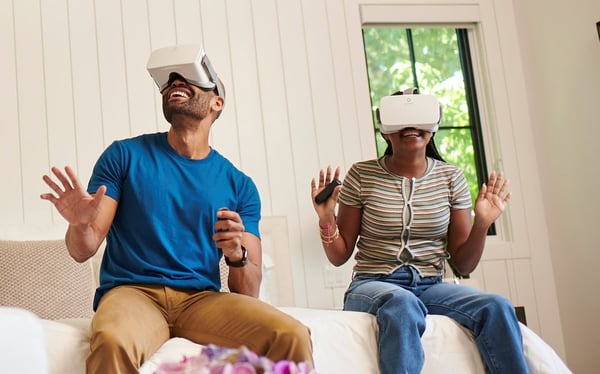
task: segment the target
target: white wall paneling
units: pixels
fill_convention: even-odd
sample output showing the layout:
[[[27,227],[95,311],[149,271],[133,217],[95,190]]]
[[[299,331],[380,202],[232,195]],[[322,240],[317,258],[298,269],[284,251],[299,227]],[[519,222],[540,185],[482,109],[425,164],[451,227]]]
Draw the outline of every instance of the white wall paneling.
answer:
[[[0,216],[0,226],[12,231],[24,223],[23,202],[24,197],[20,137],[20,125],[19,110],[24,103],[19,102],[17,69],[18,63],[16,56],[15,14],[12,2],[4,1],[0,3],[0,51],[2,51],[2,58],[0,58],[0,79],[4,84],[4,92],[3,97],[0,101],[0,110],[2,117],[0,143],[0,158],[4,172],[8,180],[2,184],[0,196],[0,204],[2,208]]]
[[[175,26],[176,30],[176,40],[177,44],[203,44],[203,34],[202,25],[204,24],[203,19],[203,15],[201,7],[201,1],[195,0],[179,0],[173,1]],[[210,14],[204,14],[204,17],[210,17]]]
[[[43,43],[42,36],[41,11],[40,4],[34,0],[13,2],[15,23],[14,38],[16,46],[17,86],[16,94],[19,105],[19,110],[18,114],[21,168],[23,198],[23,216],[25,221],[37,224],[48,219],[49,212],[46,208],[40,215],[36,197],[39,193],[40,177],[36,170],[47,170],[48,145],[47,112],[47,102],[45,94],[46,83],[44,74]]]
[[[95,1],[94,6],[96,25],[96,38],[98,58],[98,69],[100,85],[102,119],[105,145],[111,144],[112,140],[126,137],[132,134],[131,124],[129,122],[129,94],[127,87],[126,65],[123,26],[122,21],[123,19],[119,0]]]
[[[265,98],[261,96],[259,68],[257,62],[257,43],[254,29],[256,24],[267,21],[255,19],[251,2],[247,0],[242,1],[232,1],[227,3],[227,21],[229,25],[236,26],[229,29],[229,36],[232,74],[231,79],[235,84],[229,97],[235,96],[235,122],[228,124],[229,128],[219,128],[220,132],[224,137],[217,145],[217,149],[222,149],[234,138],[239,139],[239,150],[240,158],[237,164],[252,176],[260,191],[262,196],[268,196],[268,174],[265,150],[264,118],[261,104]],[[263,199],[263,204],[266,203],[266,209],[270,212],[270,203],[268,199]],[[214,126],[221,126],[217,122]],[[251,142],[244,142],[244,140],[251,140]],[[227,103],[224,109],[228,110]]]
[[[299,203],[307,208],[306,215],[300,218],[306,224],[304,234],[309,238],[318,238],[317,218],[310,201],[310,192],[309,183],[311,178],[318,176],[319,169],[328,165],[337,166],[344,166],[343,154],[342,131],[337,103],[337,96],[330,35],[330,21],[327,16],[326,3],[320,0],[301,0],[303,17],[310,90],[307,94],[313,98],[312,105],[313,119],[312,123],[315,139],[318,164],[312,165],[305,163],[300,164],[299,175],[311,175],[304,179],[304,188],[299,190]],[[332,300],[331,290],[323,288],[324,274],[322,270],[325,263],[323,251],[318,239],[307,242],[304,259],[307,272],[306,281],[308,304],[318,306],[330,305]]]
[[[227,94],[224,112],[211,131],[212,145],[232,161],[235,165],[240,166],[242,157],[240,146],[239,131],[238,127],[246,121],[255,121],[255,118],[240,118],[237,111],[238,102],[237,83],[234,78],[246,72],[244,63],[249,56],[242,56],[242,60],[235,61],[233,48],[239,41],[231,33],[235,32],[232,28],[237,29],[236,25],[228,17],[229,11],[235,11],[235,1],[223,1],[201,0],[201,9],[200,19],[202,23],[202,43],[216,71],[220,76],[224,83]],[[244,81],[239,83],[244,90]],[[247,23],[243,23],[240,28],[246,27]],[[255,76],[255,69],[250,74]]]
[[[176,1],[170,0],[149,0],[144,4],[140,4],[136,7],[131,8],[131,16],[136,12],[145,12],[148,20],[148,30],[147,30],[150,49],[144,55],[144,64],[139,66],[134,66],[139,70],[145,70],[146,63],[151,50],[171,45],[177,44],[177,37],[175,23],[175,13],[174,9]],[[167,129],[168,125],[163,117],[162,110],[162,105],[160,97],[155,88],[153,91],[155,103],[154,107],[158,129],[159,131],[163,131]],[[145,131],[139,127],[144,127],[143,123],[132,124],[132,129],[136,134]]]
[[[58,166],[70,165],[76,158],[76,147],[73,94],[72,87],[72,68],[70,56],[69,31],[69,22],[67,10],[67,3],[63,1],[41,2],[41,12],[43,53],[44,81],[38,82],[41,93],[45,95],[46,105],[46,121],[48,140],[48,157]],[[59,7],[62,11],[54,11],[54,7]],[[45,125],[40,121],[40,126]],[[42,180],[37,175],[38,181]],[[36,182],[36,187],[41,186]]]
[[[154,83],[145,69],[152,46],[149,22],[149,12],[146,0],[128,0],[121,2],[121,9],[124,69],[129,109],[127,116],[120,119],[120,134],[127,136],[144,132],[166,131],[167,125],[163,118],[159,94]],[[114,134],[110,140],[119,139],[119,134]],[[190,10],[190,14],[195,13]]]
[[[81,182],[86,184],[91,174],[91,169],[97,158],[106,146],[103,125],[100,82],[96,33],[96,20],[93,3],[89,1],[67,1],[67,13],[69,17],[69,30],[70,52],[72,71],[71,77],[72,91],[72,98],[63,95],[65,101],[69,99],[73,101],[75,125],[75,142],[74,147],[78,157],[69,164],[78,172]],[[49,164],[54,165],[56,160],[50,159]],[[61,8],[51,8],[58,12]],[[48,202],[40,202],[47,206]],[[69,146],[68,143],[62,146]],[[46,47],[51,49],[51,45]]]
[[[288,139],[283,141],[288,141],[291,154],[291,163],[285,166],[288,174],[281,176],[271,173],[273,188],[282,188],[290,194],[288,206],[291,210],[288,217],[289,235],[292,260],[296,302],[300,305],[308,305],[307,287],[304,281],[306,273],[312,276],[316,272],[305,264],[305,258],[319,253],[318,243],[305,234],[315,232],[310,217],[315,215],[310,204],[309,180],[318,172],[319,165],[312,108],[314,98],[310,94],[310,84],[303,9],[300,1],[276,0],[278,31],[285,89],[285,121],[287,125]],[[281,156],[274,154],[275,160]]]
[[[284,213],[286,216],[296,210],[296,199],[290,199],[290,195],[295,195],[294,172],[292,165],[293,155],[288,125],[287,102],[285,87],[284,69],[281,56],[281,39],[279,33],[279,26],[276,0],[267,1],[252,2],[251,13],[254,17],[254,32],[256,55],[255,66],[258,78],[255,83],[256,97],[260,99],[259,109],[263,128],[262,134],[264,141],[255,145],[260,147],[261,160],[255,160],[267,169],[263,176],[266,184],[262,194],[264,215]],[[240,96],[241,101],[246,99]]]

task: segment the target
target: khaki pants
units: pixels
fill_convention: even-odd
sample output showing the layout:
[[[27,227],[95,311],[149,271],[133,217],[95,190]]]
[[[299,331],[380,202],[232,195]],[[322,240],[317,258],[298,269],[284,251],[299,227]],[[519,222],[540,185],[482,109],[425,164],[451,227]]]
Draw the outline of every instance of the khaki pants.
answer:
[[[242,345],[274,361],[287,359],[298,362],[305,361],[312,363],[312,347],[308,328],[292,317],[257,299],[245,295],[207,291],[202,292],[174,289],[160,286],[128,285],[114,288],[102,297],[91,325],[90,353],[87,360],[87,373],[93,374],[124,373],[137,373],[140,366],[170,337],[183,337],[200,344],[213,344],[225,347],[238,348]]]

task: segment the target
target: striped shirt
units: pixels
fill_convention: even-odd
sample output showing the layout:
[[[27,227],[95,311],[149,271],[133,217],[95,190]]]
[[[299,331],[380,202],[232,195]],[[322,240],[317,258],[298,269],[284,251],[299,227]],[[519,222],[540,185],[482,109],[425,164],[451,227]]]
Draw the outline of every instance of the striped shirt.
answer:
[[[402,266],[410,265],[417,269],[421,276],[439,276],[442,272],[445,260],[450,257],[446,249],[448,228],[451,209],[467,209],[471,207],[471,199],[466,180],[461,168],[428,157],[427,172],[420,178],[406,178],[389,172],[382,158],[359,162],[353,164],[345,177],[338,201],[348,206],[362,209],[361,225],[355,258],[354,274],[389,274]]]

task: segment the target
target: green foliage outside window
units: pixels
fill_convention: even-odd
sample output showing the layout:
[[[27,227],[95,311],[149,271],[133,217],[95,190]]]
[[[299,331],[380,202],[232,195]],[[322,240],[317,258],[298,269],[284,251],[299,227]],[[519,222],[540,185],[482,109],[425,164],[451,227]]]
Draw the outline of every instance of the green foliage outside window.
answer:
[[[432,94],[437,96],[442,106],[442,120],[439,131],[435,135],[435,143],[443,158],[449,163],[459,166],[463,171],[468,182],[473,202],[479,189],[471,127],[456,30],[452,28],[421,28],[409,29],[393,27],[363,27],[363,36],[367,66],[376,142],[378,155],[382,156],[387,145],[380,134],[374,111],[379,105],[380,98],[409,87],[418,87],[420,93]]]

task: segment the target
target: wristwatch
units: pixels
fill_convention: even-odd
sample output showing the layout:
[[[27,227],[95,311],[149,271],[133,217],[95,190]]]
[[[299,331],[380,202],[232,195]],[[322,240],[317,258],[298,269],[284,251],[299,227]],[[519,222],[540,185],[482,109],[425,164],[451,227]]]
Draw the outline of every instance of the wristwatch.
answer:
[[[243,267],[247,264],[248,260],[248,254],[246,248],[243,246],[241,246],[242,252],[242,257],[240,260],[236,261],[230,261],[228,257],[224,256],[226,264],[231,267]]]

